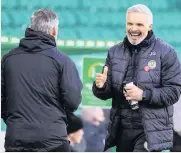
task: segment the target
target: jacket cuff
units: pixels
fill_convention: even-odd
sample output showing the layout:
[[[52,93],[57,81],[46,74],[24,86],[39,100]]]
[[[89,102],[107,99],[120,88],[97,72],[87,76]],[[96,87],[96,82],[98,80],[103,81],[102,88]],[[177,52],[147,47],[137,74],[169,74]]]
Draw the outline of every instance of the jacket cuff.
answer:
[[[142,102],[146,102],[150,104],[152,96],[152,91],[150,90],[144,90],[145,94],[145,98],[142,100],[140,101]]]
[[[145,100],[150,102],[151,100],[152,94],[151,90],[145,90],[146,94]]]

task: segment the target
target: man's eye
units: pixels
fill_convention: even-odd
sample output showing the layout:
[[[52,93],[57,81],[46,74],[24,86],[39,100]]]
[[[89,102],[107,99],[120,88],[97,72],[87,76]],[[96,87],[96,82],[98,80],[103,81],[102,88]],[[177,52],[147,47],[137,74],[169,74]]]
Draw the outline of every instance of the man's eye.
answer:
[[[136,24],[139,26],[143,26],[143,24]]]
[[[132,25],[132,23],[127,23],[128,25]]]

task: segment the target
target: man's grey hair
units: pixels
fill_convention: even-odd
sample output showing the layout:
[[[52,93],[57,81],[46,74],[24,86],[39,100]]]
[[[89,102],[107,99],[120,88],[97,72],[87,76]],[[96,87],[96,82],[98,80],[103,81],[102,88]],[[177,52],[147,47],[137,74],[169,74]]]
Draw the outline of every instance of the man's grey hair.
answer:
[[[59,22],[57,15],[52,11],[48,9],[40,9],[33,13],[33,15],[31,17],[31,23],[30,28],[34,30],[35,31],[39,31],[44,32],[48,34],[50,34],[50,32],[54,27],[58,26]]]
[[[134,5],[128,8],[127,11],[127,15],[128,13],[137,12],[147,14],[149,17],[149,22],[148,20],[149,24],[153,24],[153,15],[150,9],[146,6],[142,4],[137,4],[135,5]]]

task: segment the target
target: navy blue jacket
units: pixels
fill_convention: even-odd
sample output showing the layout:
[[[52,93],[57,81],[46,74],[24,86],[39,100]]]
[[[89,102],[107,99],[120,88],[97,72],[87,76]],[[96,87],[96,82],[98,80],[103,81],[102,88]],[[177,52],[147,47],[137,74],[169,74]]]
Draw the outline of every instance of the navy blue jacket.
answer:
[[[86,141],[87,146],[86,148],[86,152],[102,152],[104,148],[104,145],[107,132],[106,128],[107,124],[105,121],[100,123],[100,124],[101,125],[97,126],[89,122],[84,120],[84,129],[83,127],[84,133],[84,137]]]
[[[144,43],[141,47],[136,55],[137,62],[136,60],[134,67],[133,79],[135,84],[149,95],[145,101],[139,101],[139,111],[141,115],[141,119],[144,130],[146,135],[146,139],[148,143],[148,149],[151,151],[159,151],[171,148],[173,144],[173,104],[177,102],[181,93],[181,66],[175,51],[170,45],[163,41],[155,37],[154,33],[149,39],[144,41]],[[105,150],[108,148],[116,145],[118,133],[121,129],[121,122],[126,123],[120,118],[121,114],[125,114],[127,110],[125,109],[121,109],[121,104],[124,100],[123,89],[123,83],[125,79],[125,75],[127,71],[128,64],[131,57],[130,52],[128,46],[127,47],[124,41],[114,46],[109,50],[106,62],[106,64],[108,67],[108,77],[104,87],[105,88],[99,89],[96,86],[94,82],[93,87],[93,92],[95,96],[103,100],[107,99],[112,98],[112,108],[110,114],[110,122],[108,128],[108,135],[106,141]],[[145,66],[150,66],[150,71],[145,71]]]
[[[82,84],[77,70],[74,64],[70,58],[61,52],[58,51],[54,37],[51,36],[42,32],[36,32],[29,28],[26,30],[25,37],[20,42],[19,46],[11,51],[2,58],[1,69],[1,116],[6,124],[7,126],[5,141],[5,149],[9,151],[22,150],[20,149],[31,151],[47,151],[57,147],[63,142],[67,140],[67,130],[66,132],[67,117],[66,112],[72,112],[76,110],[81,102],[81,96]]]

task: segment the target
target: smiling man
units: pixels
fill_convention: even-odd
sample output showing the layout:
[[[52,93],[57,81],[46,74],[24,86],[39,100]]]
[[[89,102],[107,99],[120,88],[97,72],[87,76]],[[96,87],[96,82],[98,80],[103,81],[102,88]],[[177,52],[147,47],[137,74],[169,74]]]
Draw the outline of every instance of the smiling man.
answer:
[[[181,67],[177,56],[174,50],[174,48],[167,43],[155,37],[153,30],[152,32],[153,16],[149,8],[140,4],[138,4],[128,8],[126,18],[126,35],[124,41],[110,48],[106,61],[106,66],[104,67],[103,74],[97,74],[95,82],[93,84],[93,92],[95,96],[103,100],[106,100],[112,97],[112,108],[110,114],[110,123],[108,127],[108,134],[105,145],[105,150],[116,145],[118,152],[127,152],[162,151],[168,151],[173,147],[173,104],[177,102],[181,93]]]
[[[128,9],[127,16],[127,20],[126,29],[127,37],[129,41],[132,45],[137,45],[141,43],[147,36],[149,31],[151,31],[152,28],[153,18],[151,11],[145,11],[145,13],[141,12],[134,12],[134,10]]]

